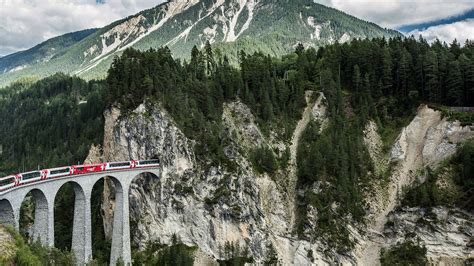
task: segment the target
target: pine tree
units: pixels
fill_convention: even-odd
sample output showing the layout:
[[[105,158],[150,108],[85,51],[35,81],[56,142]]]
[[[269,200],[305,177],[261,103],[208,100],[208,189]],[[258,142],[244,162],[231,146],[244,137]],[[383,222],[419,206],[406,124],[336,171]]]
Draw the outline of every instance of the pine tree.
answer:
[[[459,62],[456,60],[449,63],[448,73],[447,78],[447,93],[448,99],[450,104],[461,106],[463,103],[464,98],[463,87],[463,83],[461,69]]]
[[[459,58],[463,81],[463,89],[465,101],[464,100],[464,105],[469,106],[470,106],[474,105],[474,59],[469,59],[465,54],[461,54]]]
[[[424,65],[426,84],[425,88],[428,98],[431,102],[437,102],[440,97],[439,88],[439,82],[438,61],[437,56],[434,51],[430,51],[425,55]]]
[[[401,53],[401,57],[399,63],[397,71],[397,86],[399,90],[398,95],[408,96],[409,76],[410,67],[411,61],[411,56],[408,51],[404,48],[403,48]]]
[[[383,50],[382,59],[382,76],[383,90],[385,94],[393,95],[392,94],[393,80],[392,73],[393,63],[392,65],[392,60],[389,48],[385,47]]]
[[[458,58],[461,54],[462,53],[460,44],[459,43],[457,40],[458,39],[454,39],[450,45],[449,50],[455,57],[456,58]]]
[[[356,64],[354,67],[353,72],[353,76],[352,80],[353,88],[356,94],[356,98],[358,96],[361,90],[361,75],[359,66]]]
[[[213,52],[211,45],[209,41],[207,41],[204,48],[205,52],[205,56],[207,75],[209,76],[214,72],[216,65]]]

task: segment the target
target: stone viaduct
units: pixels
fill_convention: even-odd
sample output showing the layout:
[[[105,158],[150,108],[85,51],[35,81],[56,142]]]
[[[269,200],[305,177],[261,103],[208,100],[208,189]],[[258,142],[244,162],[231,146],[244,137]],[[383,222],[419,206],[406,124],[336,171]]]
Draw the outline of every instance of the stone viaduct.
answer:
[[[131,264],[130,230],[129,223],[129,189],[134,178],[145,173],[150,173],[159,177],[160,171],[158,167],[139,168],[111,171],[98,172],[46,180],[20,186],[0,194],[0,223],[9,224],[19,230],[20,208],[26,196],[30,191],[36,205],[33,229],[33,238],[38,239],[46,246],[54,246],[54,204],[56,195],[62,186],[69,182],[73,185],[75,193],[74,219],[73,224],[72,250],[76,257],[78,265],[84,265],[92,259],[91,215],[91,198],[93,186],[102,178],[109,177],[114,183],[116,188],[112,243],[110,263],[114,266],[120,258],[127,265]]]

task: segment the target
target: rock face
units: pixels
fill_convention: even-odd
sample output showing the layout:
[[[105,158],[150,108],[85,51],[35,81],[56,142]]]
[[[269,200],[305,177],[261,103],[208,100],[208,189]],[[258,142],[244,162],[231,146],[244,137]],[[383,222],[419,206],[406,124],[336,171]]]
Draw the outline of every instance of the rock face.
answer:
[[[439,207],[429,211],[419,208],[406,208],[399,211],[395,211],[389,214],[387,223],[383,232],[387,239],[387,242],[390,246],[406,239],[420,239],[427,249],[427,255],[433,264],[464,265],[464,261],[469,258],[474,258],[473,240],[474,232],[474,215],[455,209],[450,209]]]
[[[184,135],[171,118],[159,105],[144,103],[128,115],[121,115],[119,109],[113,108],[105,113],[105,133],[102,153],[93,148],[89,157],[93,160],[99,158],[110,161],[134,159],[160,158],[163,171],[159,177],[147,175],[137,177],[130,193],[131,223],[133,242],[142,248],[151,241],[159,240],[168,244],[175,233],[185,244],[199,247],[197,262],[209,263],[209,259],[226,259],[222,251],[226,243],[240,246],[240,250],[248,249],[248,256],[253,257],[256,263],[262,263],[267,259],[271,249],[276,250],[280,265],[324,265],[333,263],[370,265],[378,262],[378,253],[382,245],[375,244],[375,238],[369,234],[369,238],[352,230],[360,245],[353,255],[325,254],[325,246],[296,238],[291,231],[291,216],[288,212],[291,202],[288,191],[268,176],[257,174],[248,160],[248,152],[258,145],[270,145],[276,152],[291,148],[292,144],[275,141],[273,137],[267,138],[261,133],[249,108],[239,101],[225,104],[222,120],[230,142],[224,149],[225,155],[237,165],[237,171],[231,172],[220,166],[210,166],[201,158],[196,158],[194,154],[195,143]],[[369,210],[370,216],[375,222],[368,229],[382,234],[387,216],[396,204],[397,190],[403,185],[411,183],[411,174],[426,164],[436,163],[454,152],[456,143],[473,134],[458,124],[444,120],[439,113],[426,107],[422,107],[413,122],[403,131],[392,152],[392,160],[399,161],[388,188],[381,189],[380,195],[376,193]],[[380,149],[381,143],[374,123],[366,128],[366,141],[374,161],[384,157]],[[321,95],[316,101],[308,106],[302,119],[311,119],[325,123],[325,97]],[[287,185],[289,169],[276,175]],[[440,238],[445,235],[435,235],[431,240],[435,244],[444,242]],[[113,207],[113,198],[108,194],[110,206],[103,206],[105,213]],[[110,225],[112,220],[109,214],[105,221]],[[372,140],[378,140],[373,146]]]
[[[371,120],[368,123],[364,131],[364,143],[368,150],[370,156],[375,165],[375,172],[379,177],[385,171],[387,166],[388,160],[384,154],[382,149],[383,145],[382,139],[378,133],[378,128],[375,122]]]
[[[395,208],[399,196],[403,187],[409,186],[414,182],[418,172],[427,166],[436,167],[439,163],[453,155],[461,142],[474,137],[474,133],[470,127],[463,127],[457,122],[451,122],[442,117],[441,113],[426,106],[421,106],[418,111],[415,117],[408,126],[403,129],[391,151],[390,158],[390,162],[393,166],[393,170],[387,186],[378,188],[368,200],[368,221],[370,221],[368,231],[370,232],[369,239],[361,240],[360,245],[361,249],[356,251],[356,258],[361,265],[377,264],[380,250],[385,240],[381,235],[389,213]],[[370,132],[370,128],[365,132]]]
[[[162,173],[160,177],[148,176],[139,176],[132,187],[130,199],[132,226],[135,243],[142,248],[151,241],[159,240],[163,243],[170,243],[173,233],[177,235],[183,243],[199,247],[202,252],[215,259],[224,259],[222,250],[226,242],[241,246],[241,250],[247,249],[257,263],[266,260],[271,246],[277,251],[279,260],[283,264],[311,265],[311,259],[308,255],[311,249],[313,260],[322,265],[324,257],[318,245],[296,239],[289,233],[289,221],[287,211],[287,195],[279,189],[277,184],[267,176],[255,173],[247,159],[249,150],[261,144],[278,147],[286,144],[267,140],[260,131],[248,107],[239,102],[225,104],[222,120],[231,143],[225,149],[226,154],[238,165],[238,171],[231,173],[220,167],[207,167],[206,163],[194,157],[194,142],[188,139],[177,127],[170,116],[157,105],[143,104],[127,116],[121,116],[119,110],[115,108],[105,112],[105,132],[103,148],[104,159],[110,161],[151,158],[158,157],[162,164]],[[318,114],[308,119],[322,119],[323,113],[312,110],[312,104],[307,114]],[[112,223],[112,217],[106,215],[106,223]],[[109,203],[113,201],[111,195],[106,195]],[[100,158],[91,150],[91,157]],[[201,252],[199,259],[205,258]],[[322,102],[318,100],[318,105],[323,106]]]

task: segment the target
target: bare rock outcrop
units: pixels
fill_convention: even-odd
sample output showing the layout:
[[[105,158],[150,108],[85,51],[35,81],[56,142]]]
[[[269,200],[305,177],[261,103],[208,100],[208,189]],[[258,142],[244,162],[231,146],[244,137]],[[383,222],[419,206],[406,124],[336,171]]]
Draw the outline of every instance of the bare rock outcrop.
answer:
[[[431,263],[438,265],[446,264],[453,265],[464,265],[464,261],[470,258],[474,258],[474,251],[472,244],[474,233],[474,215],[458,209],[450,209],[443,207],[438,207],[430,210],[419,208],[407,208],[397,211],[391,212],[388,217],[388,221],[383,232],[387,239],[386,241],[389,246],[410,239],[417,241],[420,240],[427,249],[427,255]]]
[[[414,181],[416,176],[427,166],[434,167],[441,162],[454,154],[459,144],[468,139],[474,137],[474,133],[470,127],[463,127],[457,122],[450,122],[447,118],[443,118],[441,112],[432,109],[427,106],[421,106],[418,110],[417,114],[408,126],[403,129],[392,149],[390,155],[390,162],[393,166],[393,171],[389,180],[387,187],[383,187],[377,188],[372,197],[368,199],[369,213],[367,220],[370,222],[368,230],[368,239],[360,240],[359,248],[355,253],[359,264],[364,265],[378,265],[380,248],[387,245],[382,233],[387,217],[397,204],[402,188],[410,186]]]
[[[390,154],[383,154],[382,145],[375,123],[369,123],[365,131],[365,141],[372,159],[380,164],[379,172],[385,171],[390,159],[394,169],[388,186],[375,191],[369,201],[369,219],[368,234],[361,234],[355,229],[351,229],[359,244],[353,255],[327,254],[326,247],[321,243],[299,239],[292,234],[288,194],[277,182],[268,176],[255,173],[248,159],[248,151],[261,144],[269,145],[275,150],[290,149],[297,146],[300,137],[310,120],[319,121],[324,128],[326,117],[326,105],[324,95],[319,95],[315,102],[309,103],[293,136],[298,136],[290,143],[281,143],[262,134],[249,108],[238,101],[225,104],[222,120],[229,141],[224,148],[225,155],[237,165],[237,171],[230,171],[220,166],[211,166],[202,158],[196,158],[194,150],[195,142],[185,136],[170,116],[157,104],[143,104],[130,113],[122,116],[117,108],[105,112],[105,134],[102,154],[96,146],[91,149],[90,160],[101,158],[110,161],[134,159],[159,158],[162,164],[162,172],[159,178],[147,175],[137,177],[130,193],[132,228],[135,243],[142,248],[151,241],[159,240],[163,243],[170,243],[173,235],[177,235],[185,244],[199,247],[198,262],[225,258],[222,249],[227,242],[249,251],[249,255],[258,263],[264,262],[272,248],[276,250],[281,265],[308,265],[351,264],[370,265],[377,264],[380,248],[391,244],[389,238],[384,239],[386,219],[396,205],[400,189],[413,182],[416,172],[428,165],[433,166],[453,154],[458,144],[473,135],[470,129],[442,118],[440,113],[425,106],[420,108],[416,117],[401,133]],[[431,240],[435,243],[440,235],[435,235]],[[286,173],[290,174],[291,163]],[[282,178],[290,178],[282,174]]]
[[[105,113],[106,124],[103,149],[104,158],[109,161],[159,157],[162,164],[162,172],[160,177],[144,176],[137,177],[130,192],[130,202],[133,236],[133,240],[139,247],[143,247],[151,241],[159,240],[163,243],[170,243],[174,233],[185,244],[199,247],[201,253],[197,257],[199,261],[206,260],[208,256],[214,259],[224,259],[222,250],[226,243],[231,243],[242,250],[247,249],[256,262],[264,262],[272,246],[277,252],[281,264],[312,264],[307,251],[312,250],[313,258],[322,258],[316,245],[293,238],[288,234],[288,220],[285,208],[286,198],[278,189],[276,183],[267,176],[256,174],[247,158],[249,150],[259,144],[273,145],[260,131],[248,107],[238,101],[224,105],[223,124],[231,142],[224,148],[227,156],[238,165],[238,172],[230,172],[221,167],[207,166],[203,158],[194,158],[194,142],[186,137],[175,124],[172,118],[157,105],[142,104],[131,113],[123,117],[116,108]]]

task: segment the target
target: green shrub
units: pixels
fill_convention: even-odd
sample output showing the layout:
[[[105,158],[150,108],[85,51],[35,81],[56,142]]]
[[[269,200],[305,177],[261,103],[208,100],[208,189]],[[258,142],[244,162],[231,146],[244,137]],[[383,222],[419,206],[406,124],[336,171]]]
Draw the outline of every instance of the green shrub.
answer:
[[[273,151],[269,148],[265,146],[261,146],[251,151],[250,155],[250,159],[253,165],[257,172],[262,173],[267,173],[272,174],[277,170],[278,166],[277,160],[275,158]]]
[[[393,266],[397,265],[402,266],[407,265],[427,265],[428,261],[426,255],[427,252],[426,247],[420,245],[409,240],[402,243],[399,243],[395,246],[387,250],[382,249],[381,252],[380,261],[382,266]]]
[[[198,247],[191,247],[184,245],[174,234],[171,245],[169,246],[162,244],[158,241],[149,243],[144,251],[137,251],[133,253],[133,264],[138,265],[177,266],[184,266],[193,265],[194,261],[194,253]]]
[[[76,265],[76,260],[73,253],[60,251],[59,249],[46,247],[42,246],[40,242],[35,242],[31,244],[27,244],[17,231],[10,227],[7,227],[8,232],[13,236],[17,250],[14,256],[10,262],[5,262],[7,265],[11,263],[20,266],[42,266],[71,265]]]

